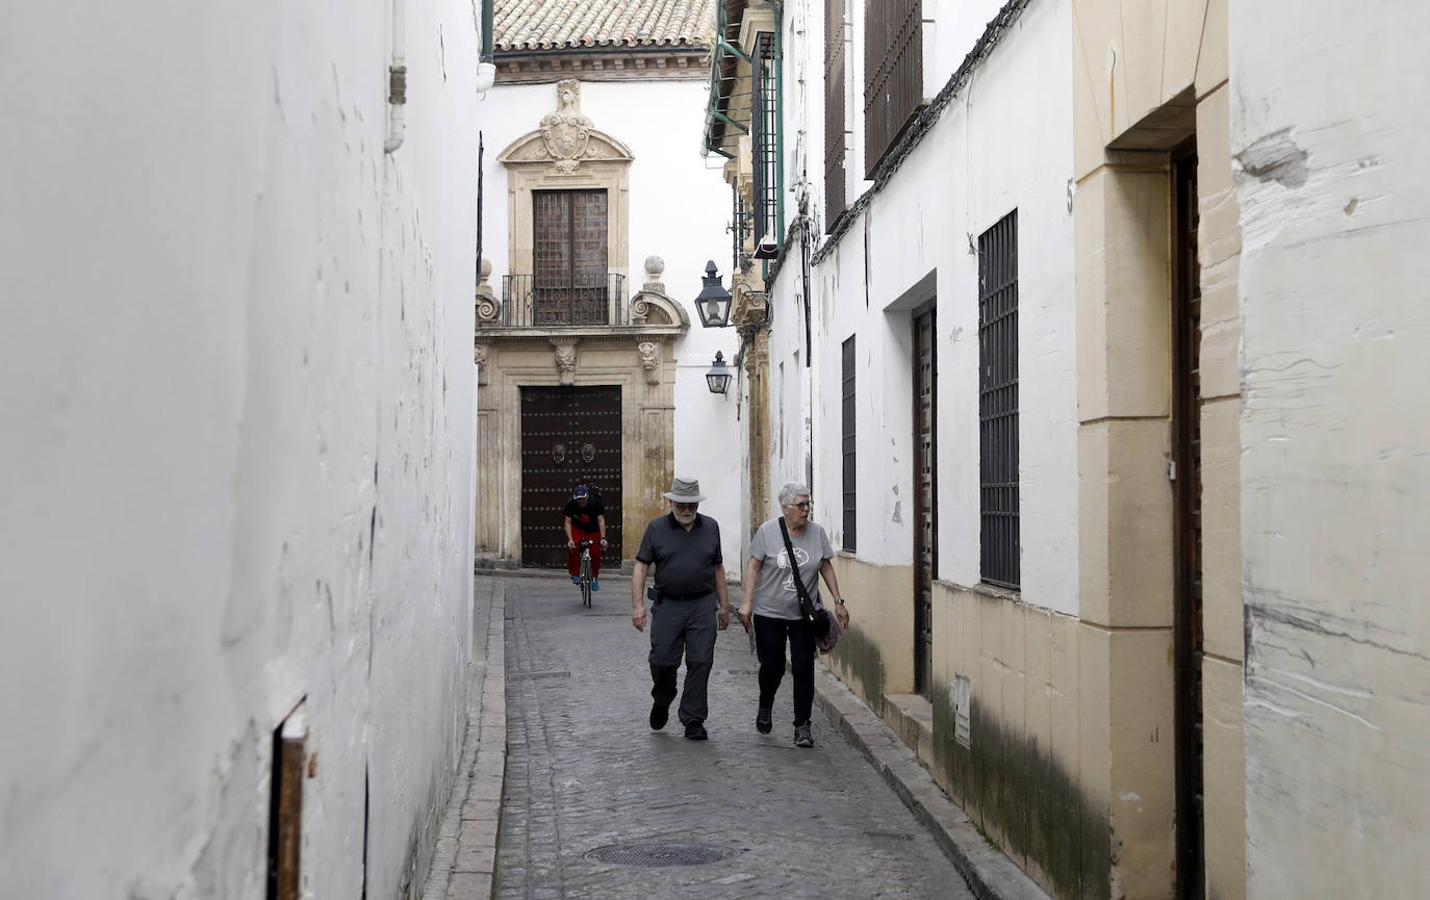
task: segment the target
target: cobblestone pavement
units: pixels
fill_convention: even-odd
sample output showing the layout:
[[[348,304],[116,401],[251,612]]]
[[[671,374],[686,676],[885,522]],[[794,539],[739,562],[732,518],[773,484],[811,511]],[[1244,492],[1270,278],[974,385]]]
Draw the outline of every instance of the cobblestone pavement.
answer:
[[[738,620],[720,636],[710,683],[709,742],[687,742],[674,714],[663,732],[652,732],[646,720],[649,710],[648,638],[629,625],[629,580],[607,579],[588,612],[568,582],[554,579],[507,579],[506,626],[508,756],[497,862],[497,896],[504,898],[799,897],[971,898],[956,870],[879,776],[815,707],[815,749],[793,748],[789,675],[778,696],[773,734],[761,736],[752,727],[757,698],[756,663]],[[597,848],[636,842],[679,842],[715,845],[739,851],[731,858],[713,864],[656,868],[613,865],[586,857]]]

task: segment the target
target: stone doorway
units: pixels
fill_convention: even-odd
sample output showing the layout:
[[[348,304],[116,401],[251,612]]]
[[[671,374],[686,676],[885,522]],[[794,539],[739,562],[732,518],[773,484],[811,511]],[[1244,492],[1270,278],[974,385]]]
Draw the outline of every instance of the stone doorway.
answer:
[[[653,256],[646,261],[646,284],[629,301],[619,300],[619,324],[535,327],[525,317],[506,317],[503,308],[521,299],[505,296],[500,302],[485,278],[478,289],[474,357],[478,372],[478,495],[486,499],[477,508],[476,546],[479,565],[492,568],[521,565],[560,566],[565,558],[560,512],[576,483],[598,483],[607,512],[608,547],[602,568],[626,568],[636,547],[623,543],[622,534],[639,534],[647,522],[666,508],[659,494],[668,489],[674,468],[674,430],[675,342],[689,330],[689,319],[681,305],[667,296],[659,279],[664,262]],[[551,426],[532,445],[528,415],[541,396],[553,404]],[[552,481],[544,487],[527,478],[540,468]],[[563,397],[578,410],[561,413],[557,399]],[[584,460],[588,442],[592,460]]]

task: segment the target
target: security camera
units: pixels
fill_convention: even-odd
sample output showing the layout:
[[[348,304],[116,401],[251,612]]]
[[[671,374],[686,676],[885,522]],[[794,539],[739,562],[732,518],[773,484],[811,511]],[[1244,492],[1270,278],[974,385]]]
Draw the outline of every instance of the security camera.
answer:
[[[777,257],[780,249],[779,245],[772,234],[767,233],[760,238],[756,245],[754,257],[758,259],[773,259]]]

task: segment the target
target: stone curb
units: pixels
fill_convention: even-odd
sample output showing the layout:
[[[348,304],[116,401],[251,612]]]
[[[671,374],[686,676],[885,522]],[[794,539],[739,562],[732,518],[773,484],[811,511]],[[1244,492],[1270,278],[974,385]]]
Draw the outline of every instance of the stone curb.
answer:
[[[509,578],[569,581],[569,576],[562,570],[527,568],[489,568],[479,566],[473,570],[476,577],[498,579]],[[601,581],[619,581],[627,584],[631,578],[628,572],[602,570]]]
[[[963,877],[975,896],[983,900],[1048,900],[1048,895],[1006,856],[987,842],[964,812],[950,800],[915,756],[914,752],[876,715],[821,663],[816,674],[816,700],[839,729],[861,752],[926,828]]]
[[[444,813],[432,867],[422,895],[423,900],[488,900],[495,890],[495,863],[506,756],[506,723],[504,623],[506,584],[496,578],[489,615],[485,660],[473,663],[468,674],[467,722],[458,773]]]

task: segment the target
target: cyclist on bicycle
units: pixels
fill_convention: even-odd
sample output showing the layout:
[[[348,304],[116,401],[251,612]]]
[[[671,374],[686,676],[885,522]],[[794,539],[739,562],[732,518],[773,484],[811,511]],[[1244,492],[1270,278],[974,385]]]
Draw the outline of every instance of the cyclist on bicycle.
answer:
[[[568,571],[573,584],[580,585],[580,543],[584,540],[590,540],[592,591],[598,591],[602,549],[606,546],[606,524],[603,502],[593,495],[590,486],[582,484],[576,486],[573,496],[563,509],[563,527],[567,537],[568,557]]]

